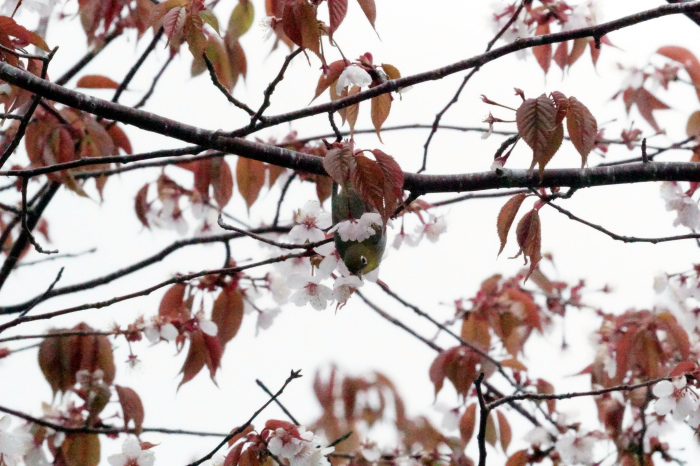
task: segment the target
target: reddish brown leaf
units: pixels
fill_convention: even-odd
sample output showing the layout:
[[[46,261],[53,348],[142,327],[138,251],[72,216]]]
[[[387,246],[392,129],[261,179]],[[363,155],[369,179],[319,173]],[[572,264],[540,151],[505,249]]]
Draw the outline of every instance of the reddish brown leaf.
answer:
[[[213,337],[204,333],[203,335],[206,351],[206,358],[205,362],[210,372],[211,379],[215,382],[215,376],[216,372],[220,366],[221,359],[223,352],[223,345],[217,337]]]
[[[282,26],[285,33],[293,42],[302,48],[307,48],[320,56],[320,32],[315,9],[310,3],[304,1],[295,3],[287,6],[284,10],[282,18]]]
[[[357,0],[360,6],[373,28],[375,28],[376,12],[376,6],[374,0]]]
[[[144,419],[144,410],[142,402],[138,394],[131,388],[115,385],[121,407],[123,412],[124,424],[125,429],[127,428],[130,420],[134,420],[135,431],[136,435],[139,435],[141,431]]]
[[[497,432],[495,423],[493,415],[489,412],[486,423],[486,428],[484,433],[484,437],[487,443],[488,443],[494,447],[496,443],[497,439]]]
[[[211,184],[211,159],[204,159],[193,162],[194,166],[194,188],[201,196],[204,201],[208,203],[209,197],[209,187]]]
[[[236,180],[239,192],[245,200],[248,210],[252,206],[257,199],[261,190],[265,183],[265,166],[263,162],[243,157],[239,157],[237,162],[236,171]]]
[[[554,91],[551,93],[551,97],[555,105],[557,111],[555,120],[555,124],[558,124],[562,122],[566,116],[569,106],[569,102],[566,96],[562,93],[558,91]]]
[[[511,428],[504,414],[500,411],[496,409],[496,413],[498,418],[498,423],[500,432],[500,436],[499,436],[502,449],[505,454],[512,438],[512,433]]]
[[[186,285],[182,283],[177,283],[167,290],[162,299],[159,306],[159,316],[168,317],[179,320],[183,318],[183,308]]]
[[[147,183],[138,191],[135,200],[135,211],[138,219],[146,228],[150,228],[148,217],[147,215],[150,209],[150,205],[147,201],[147,197],[148,193],[149,183]]]
[[[587,38],[580,38],[574,40],[572,49],[567,59],[567,65],[570,67],[580,58],[585,51],[588,45],[589,39]]]
[[[16,23],[14,19],[6,16],[0,16],[0,30],[4,34],[17,38],[22,45],[31,44],[47,52],[51,51],[43,38],[37,34]],[[12,45],[11,42],[8,46]]]
[[[501,365],[504,367],[508,367],[515,370],[525,372],[527,371],[527,367],[522,363],[516,359],[512,358],[511,358],[501,361]]]
[[[382,142],[380,133],[381,127],[388,117],[390,112],[392,99],[391,95],[387,93],[388,94],[382,94],[371,99],[371,117],[376,133],[381,143]]]
[[[670,107],[658,99],[643,87],[636,90],[635,93],[634,100],[641,115],[657,132],[661,131],[652,113],[655,110],[662,110],[669,109]]]
[[[472,437],[474,432],[476,415],[476,404],[472,402],[467,408],[461,418],[459,424],[460,436],[464,445],[467,445]]]
[[[68,434],[60,447],[61,452],[66,466],[97,466],[100,461],[100,442],[97,434]]]
[[[54,395],[59,392],[65,392],[73,385],[71,374],[71,351],[70,340],[67,338],[45,338],[40,345],[38,355],[39,365],[44,376],[51,386]],[[49,333],[58,333],[65,330],[56,329]]]
[[[328,0],[329,17],[330,21],[329,36],[332,41],[333,32],[334,33],[342,22],[346,15],[348,6],[348,0]]]
[[[561,125],[556,125],[556,118],[557,110],[552,100],[543,94],[536,99],[527,99],[523,103],[517,110],[516,115],[516,122],[519,134],[523,139],[533,150],[533,159],[531,169],[535,164],[540,163],[541,170],[543,168],[542,161],[549,161],[559,147],[556,143],[558,136],[558,131]],[[563,128],[561,128],[561,135],[563,138]]]
[[[111,124],[107,130],[108,134],[112,140],[115,147],[122,149],[125,153],[129,154],[133,153],[131,144],[126,134],[123,130],[117,123]]]
[[[700,62],[689,50],[682,47],[674,46],[666,46],[658,49],[657,52],[658,53],[682,64],[689,76],[695,88],[699,100],[700,98]]]
[[[317,175],[315,179],[317,197],[322,205],[332,194],[332,188],[333,182],[331,178],[324,176]]]
[[[562,71],[566,68],[567,61],[568,55],[568,41],[560,42],[557,47],[553,55],[553,60]]]
[[[190,333],[190,345],[186,359],[180,373],[183,374],[183,378],[178,387],[180,387],[194,378],[204,367],[207,363],[208,355],[208,351],[203,332],[200,330],[196,330]]]
[[[520,207],[527,196],[524,192],[511,197],[501,209],[498,216],[497,223],[497,230],[501,245],[499,250],[498,255],[503,251],[507,241],[507,236],[514,220]]]
[[[233,177],[229,164],[222,158],[211,159],[211,177],[210,181],[213,189],[214,197],[220,209],[223,209],[231,199],[233,191]]]
[[[282,175],[287,169],[283,167],[276,165],[270,164],[266,164],[266,168],[268,172],[268,188],[272,188],[275,184],[280,175]]]
[[[357,155],[355,158],[355,164],[351,173],[351,177],[352,183],[366,202],[379,211],[384,210],[384,175],[378,164],[374,161],[363,155]]]
[[[686,127],[686,132],[689,137],[694,137],[700,140],[700,110],[692,113],[689,118]]]
[[[217,324],[218,330],[217,337],[218,337],[222,347],[236,335],[242,323],[244,306],[243,299],[239,290],[224,288],[214,302],[213,307],[211,320]]]
[[[526,278],[534,271],[541,259],[541,229],[539,216],[537,209],[532,209],[521,219],[516,229],[516,235],[520,251],[518,254],[523,253],[526,258],[530,260],[530,268]]]
[[[669,377],[676,377],[682,374],[694,372],[698,368],[695,364],[689,361],[682,361],[675,366],[669,374]]]
[[[585,166],[588,155],[595,145],[598,131],[597,122],[595,118],[585,105],[572,96],[568,98],[569,106],[567,113],[567,127],[572,143],[582,157],[582,168]]]
[[[398,79],[401,77],[401,73],[399,71],[395,66],[388,64],[382,64],[381,66],[386,75],[389,80],[393,80]]]
[[[538,394],[550,395],[554,394],[554,386],[550,383],[543,379],[539,378],[536,382],[535,386]],[[552,414],[555,412],[556,400],[550,399],[546,401],[549,413]]]
[[[520,450],[516,452],[510,457],[509,457],[505,465],[506,466],[526,466],[528,462],[529,458],[527,450]]]
[[[345,108],[345,117],[347,120],[350,130],[351,139],[354,134],[354,130],[359,113],[359,109],[360,103],[357,103]],[[352,96],[360,92],[361,88],[357,86],[353,85],[347,92],[347,96]]]
[[[81,88],[106,89],[116,89],[119,87],[119,83],[116,82],[109,78],[105,76],[99,75],[87,75],[80,78],[76,84],[76,87]]]
[[[546,44],[544,45],[536,46],[531,49],[538,63],[546,75],[549,69],[552,58],[552,44]],[[548,23],[543,24],[538,24],[535,32],[535,36],[545,35],[550,33],[550,28]]]
[[[356,162],[352,152],[352,144],[345,144],[340,148],[334,148],[327,152],[322,161],[324,168],[331,178],[340,185],[343,185],[349,182],[355,169]]]
[[[241,442],[235,446],[227,455],[224,460],[223,466],[237,466],[239,462],[241,455],[242,450],[246,442]]]
[[[313,97],[312,101],[314,100],[333,84],[339,77],[346,66],[345,60],[339,60],[330,64],[324,74],[322,74],[318,81],[314,97]]]
[[[388,219],[392,216],[403,199],[403,192],[402,188],[404,181],[404,176],[400,167],[393,157],[375,148],[372,152],[384,177],[384,208],[379,210],[385,225]]]
[[[442,351],[433,362],[429,370],[430,379],[435,388],[435,394],[437,395],[441,389],[446,378],[451,382],[456,389],[457,393],[465,397],[476,375],[476,367],[480,358],[467,348],[462,346],[458,346]]]

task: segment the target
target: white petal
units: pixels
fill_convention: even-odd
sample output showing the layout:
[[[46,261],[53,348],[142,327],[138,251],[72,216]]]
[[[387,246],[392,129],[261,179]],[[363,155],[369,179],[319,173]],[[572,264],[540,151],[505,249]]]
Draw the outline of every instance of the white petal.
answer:
[[[302,288],[293,293],[290,297],[289,301],[300,307],[305,306],[308,301],[310,297],[306,289]]]
[[[328,212],[320,212],[316,217],[316,226],[321,229],[325,229],[330,227],[332,225],[332,221],[331,214]]]
[[[108,461],[110,465],[115,466],[126,466],[129,460],[125,454],[116,454],[108,457]]]
[[[287,279],[287,285],[294,289],[299,289],[305,287],[309,282],[309,276],[304,276],[300,274],[290,274]]]
[[[316,310],[320,311],[326,309],[327,305],[327,299],[319,293],[320,294],[310,295],[308,301],[312,306]],[[332,298],[332,291],[331,293],[331,300]]]
[[[137,459],[142,450],[141,449],[139,441],[133,437],[128,437],[124,442],[122,446],[122,451],[128,458],[133,459]]]
[[[673,384],[676,389],[681,389],[685,387],[687,383],[686,377],[684,376],[678,376],[680,377],[673,378],[672,381]]]
[[[139,456],[137,462],[138,466],[153,466],[153,465],[155,461],[155,453],[149,450],[145,450],[147,451],[142,451]]]
[[[201,330],[206,334],[213,337],[217,335],[218,329],[217,324],[209,320],[201,319],[203,320],[199,320],[199,325]]]
[[[162,326],[160,332],[160,336],[169,342],[175,341],[179,334],[177,329],[172,323],[167,323]]]
[[[663,416],[667,414],[674,408],[676,404],[675,400],[669,397],[662,397],[657,400],[654,404],[654,411],[658,414]]]
[[[150,325],[146,327],[145,326],[143,333],[146,338],[150,343],[154,344],[158,342],[160,338],[160,335],[158,331],[154,325]]]
[[[673,419],[679,422],[684,420],[691,412],[695,410],[696,406],[694,399],[687,392],[684,397],[679,400],[676,405],[673,412]]]
[[[674,389],[673,385],[670,381],[664,380],[658,383],[653,387],[652,392],[654,395],[660,398],[663,397],[668,397],[673,393]]]

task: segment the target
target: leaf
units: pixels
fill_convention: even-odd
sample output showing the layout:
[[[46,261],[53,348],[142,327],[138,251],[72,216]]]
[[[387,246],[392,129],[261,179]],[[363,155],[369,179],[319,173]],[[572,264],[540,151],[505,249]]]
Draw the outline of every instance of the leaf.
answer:
[[[355,168],[356,162],[355,158],[352,153],[352,146],[349,144],[345,144],[340,148],[336,148],[332,149],[325,154],[322,161],[324,169],[333,180],[340,185],[344,185],[350,181],[353,172]]]
[[[476,375],[476,366],[481,358],[468,348],[461,346],[457,346],[441,352],[433,362],[430,367],[429,372],[430,380],[434,384],[436,397],[442,387],[446,377],[451,382],[460,396],[466,397]]]
[[[559,67],[563,72],[565,70],[567,61],[568,53],[568,41],[560,42],[557,47],[553,55],[553,60]]]
[[[538,63],[546,75],[550,67],[552,59],[552,44],[546,44],[533,47],[532,51]],[[543,24],[538,24],[535,31],[535,36],[545,35],[550,33],[550,28],[548,23]]]
[[[268,187],[271,188],[273,187],[280,176],[288,170],[284,167],[279,166],[271,164],[266,164],[266,168],[268,172]]]
[[[567,114],[569,106],[569,102],[566,96],[562,93],[558,91],[553,91],[550,95],[553,101],[557,111],[555,119],[555,124],[559,124],[563,121]]]
[[[403,199],[403,192],[404,174],[400,167],[393,157],[380,150],[376,149],[371,151],[379,167],[383,174],[384,180],[383,209],[378,209],[384,223],[387,224],[388,219],[393,215]]]
[[[127,135],[124,131],[117,123],[109,125],[107,132],[111,139],[113,143],[114,147],[121,149],[128,154],[132,154],[133,152],[132,147]]]
[[[391,109],[391,103],[393,99],[391,95],[387,93],[388,94],[382,94],[371,99],[371,117],[375,130],[380,142],[382,142],[380,132],[381,127],[388,117]]]
[[[183,378],[178,386],[178,388],[193,379],[204,367],[206,363],[208,351],[204,339],[204,335],[202,331],[198,329],[197,330],[190,332],[190,344],[187,356],[180,373],[183,374]]]
[[[580,58],[585,51],[588,44],[589,40],[588,38],[580,38],[574,40],[572,49],[567,59],[567,65],[570,67]]]
[[[362,10],[372,26],[376,30],[375,24],[376,18],[376,6],[374,0],[357,0]]]
[[[238,157],[236,169],[236,181],[238,186],[238,190],[244,199],[249,210],[257,199],[261,190],[265,183],[265,167],[263,162],[243,157]]]
[[[347,13],[348,5],[348,0],[328,0],[329,17],[330,21],[329,36],[332,41],[333,32],[334,33],[342,22],[345,17]]]
[[[17,24],[15,20],[6,16],[0,16],[0,30],[4,34],[17,38],[21,42],[32,44],[46,52],[50,52],[50,49],[42,37],[18,24]],[[3,44],[10,47],[13,44]]]
[[[492,414],[489,412],[486,423],[486,427],[484,435],[486,442],[495,447],[497,439],[497,434],[495,422]]]
[[[38,358],[40,368],[45,378],[51,387],[54,395],[59,392],[65,392],[72,387],[71,366],[71,354],[69,338],[54,338],[50,337],[44,339],[39,347]],[[48,333],[58,333],[66,330],[56,329]]]
[[[282,18],[282,26],[285,33],[289,39],[300,47],[309,49],[320,56],[320,32],[315,9],[310,3],[303,1],[286,6]]]
[[[226,33],[226,42],[228,43],[237,40],[249,30],[253,23],[254,19],[254,6],[250,0],[239,0],[239,1],[233,10],[228,23],[228,27]]]
[[[558,130],[562,125],[556,125],[556,118],[557,110],[552,100],[543,94],[536,99],[528,99],[516,110],[516,122],[519,134],[523,139],[533,150],[533,160],[530,168],[544,160],[548,162],[559,147],[555,144],[558,134]],[[561,135],[563,138],[563,128],[561,128]],[[542,163],[540,166],[543,169]]]
[[[526,258],[530,260],[530,267],[529,272],[525,278],[527,280],[530,274],[534,271],[542,257],[541,254],[541,228],[538,210],[532,209],[521,219],[516,229],[516,235],[520,251],[518,254],[523,253]]]
[[[67,434],[65,439],[60,448],[66,466],[97,466],[100,461],[100,442],[98,436],[94,434]]]
[[[351,173],[352,183],[364,200],[380,212],[384,209],[384,176],[382,170],[376,162],[363,155],[358,155],[354,157],[355,159],[355,166]]]
[[[150,205],[147,201],[147,197],[149,185],[147,182],[137,193],[135,199],[135,210],[138,220],[147,228],[151,228],[148,220],[148,213],[150,210]]]
[[[357,103],[345,108],[345,114],[350,130],[350,134],[351,138],[353,138],[355,125],[358,117],[360,102]],[[347,95],[350,96],[354,95],[360,92],[361,88],[358,86],[353,85],[347,92]]]
[[[588,155],[595,145],[598,131],[597,122],[595,118],[586,106],[572,96],[568,98],[569,106],[566,114],[567,122],[567,127],[571,141],[576,149],[580,154],[582,158],[582,168],[585,166]]]
[[[634,91],[633,101],[637,104],[637,108],[644,119],[653,127],[655,131],[659,132],[661,131],[652,113],[655,110],[663,110],[671,108],[661,101],[643,87]]]
[[[127,429],[130,420],[134,420],[135,432],[136,435],[140,435],[144,419],[144,408],[141,400],[138,394],[131,388],[115,385],[115,387],[123,413],[124,423],[124,428]]]
[[[524,193],[520,193],[510,198],[500,210],[497,220],[497,230],[501,245],[499,250],[498,255],[503,251],[507,241],[507,236],[514,220],[521,205],[528,195]]]
[[[176,283],[166,291],[159,305],[159,316],[164,317],[169,317],[172,319],[183,319],[183,307],[186,285],[182,283]]]
[[[504,453],[506,452],[512,438],[512,433],[511,428],[504,414],[500,411],[496,409],[496,413],[498,418],[498,423],[500,431],[500,439],[501,447]]]
[[[399,71],[395,66],[388,64],[382,64],[381,66],[386,75],[387,75],[388,79],[393,80],[398,79],[402,76],[401,75]]]
[[[658,53],[682,64],[689,76],[695,88],[699,100],[700,98],[700,62],[689,50],[682,47],[674,46],[666,46],[658,49],[657,52]]]
[[[476,412],[476,403],[471,403],[467,408],[461,418],[459,424],[460,436],[465,446],[468,444],[473,435],[474,430],[475,426]]]
[[[208,10],[204,10],[199,12],[200,18],[214,30],[217,34],[217,35],[221,36],[220,32],[220,28],[219,24],[218,19],[215,14]]]
[[[211,160],[210,173],[211,171],[210,179],[215,199],[220,210],[224,208],[227,205],[231,198],[233,193],[233,176],[229,164],[222,158],[215,158]]]
[[[324,74],[322,74],[318,81],[314,97],[313,96],[312,102],[335,82],[339,78],[346,66],[345,60],[339,60],[330,64],[326,70]]]
[[[528,455],[527,450],[519,450],[512,455],[506,462],[505,466],[526,466],[529,459]]]
[[[689,137],[694,137],[700,141],[700,110],[692,113],[689,118],[686,127],[686,132]]]
[[[105,76],[99,75],[87,75],[80,78],[76,84],[76,87],[81,88],[106,89],[117,89],[120,85],[116,82],[109,78]]]
[[[510,358],[500,362],[501,366],[506,367],[508,367],[515,370],[525,372],[527,371],[527,367],[522,363],[516,359],[512,358]]]
[[[235,288],[233,289],[224,288],[214,302],[213,307],[211,320],[217,324],[218,331],[217,335],[222,347],[234,337],[240,329],[244,312],[244,305],[242,296],[239,290]]]

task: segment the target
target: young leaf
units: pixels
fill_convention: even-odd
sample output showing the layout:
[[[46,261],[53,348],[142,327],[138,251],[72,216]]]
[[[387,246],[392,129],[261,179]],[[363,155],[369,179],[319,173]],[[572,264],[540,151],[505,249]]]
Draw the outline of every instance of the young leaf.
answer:
[[[459,424],[460,436],[464,445],[467,445],[472,437],[474,430],[475,426],[476,412],[476,404],[472,402],[467,408],[461,418]]]
[[[371,99],[371,117],[375,130],[380,142],[382,142],[380,132],[381,127],[388,117],[391,109],[391,103],[393,99],[390,94],[386,93],[375,97]]]
[[[486,428],[484,434],[485,439],[487,443],[494,447],[496,443],[497,439],[497,432],[495,422],[492,414],[489,412],[486,423]]]
[[[220,209],[223,209],[231,199],[233,191],[233,176],[229,164],[222,158],[211,159],[211,164],[210,168],[211,174],[211,183],[213,190],[214,197]]]
[[[148,213],[150,209],[150,205],[147,201],[147,197],[149,185],[147,182],[137,193],[135,199],[135,209],[136,215],[139,220],[146,228],[151,228],[148,220]]]
[[[553,60],[557,65],[563,72],[565,70],[568,56],[568,41],[560,42],[557,47],[553,55]]]
[[[499,250],[498,255],[503,251],[507,241],[507,236],[514,220],[521,205],[527,196],[525,193],[520,193],[510,198],[500,210],[497,221],[497,230],[501,245]]]
[[[566,116],[567,120],[567,128],[573,145],[580,154],[582,158],[582,168],[585,166],[588,154],[594,148],[598,132],[597,121],[585,105],[572,96],[568,98],[569,106]]]
[[[243,299],[239,290],[224,288],[214,302],[213,307],[211,320],[217,324],[218,331],[217,335],[222,347],[236,335],[242,323],[244,306]]]
[[[695,88],[699,100],[700,98],[700,62],[689,50],[682,47],[674,46],[666,46],[658,49],[657,52],[658,53],[682,64],[689,76]]]
[[[254,20],[254,6],[250,0],[239,0],[232,12],[228,23],[228,27],[225,35],[225,39],[227,43],[236,41],[250,29]]]
[[[376,29],[375,25],[376,15],[376,6],[374,0],[357,0],[362,10],[372,26],[372,27]]]
[[[360,102],[357,103],[345,108],[345,116],[347,120],[350,130],[350,135],[352,139],[354,133],[354,129],[359,113],[359,108]],[[354,95],[360,92],[361,88],[354,85],[347,91],[347,95],[350,96]]]
[[[566,117],[569,106],[569,102],[566,96],[562,93],[558,91],[554,91],[550,94],[553,101],[557,111],[555,119],[555,124],[559,124],[563,122],[564,118]]]
[[[352,171],[351,176],[352,183],[366,202],[379,211],[382,212],[384,208],[384,175],[378,164],[374,161],[363,155],[357,155],[355,158],[355,165]]]
[[[652,112],[655,110],[663,110],[671,108],[661,101],[643,87],[633,91],[633,94],[631,98],[633,103],[636,103],[638,109],[643,118],[653,127],[655,131],[660,132],[661,130],[656,121]]]
[[[100,441],[98,435],[94,434],[68,434],[60,447],[59,461],[54,464],[73,466],[97,466],[100,462]]]
[[[267,164],[266,168],[268,172],[268,187],[271,188],[274,186],[280,175],[281,175],[287,171],[286,167],[281,167],[277,165]]]
[[[574,40],[572,49],[567,59],[567,65],[570,67],[580,58],[585,51],[588,44],[589,40],[588,38],[580,38]]]
[[[520,251],[518,254],[522,253],[526,258],[530,260],[530,268],[526,278],[534,271],[541,258],[541,228],[538,210],[532,209],[521,219],[516,229],[516,235]]]
[[[498,418],[498,422],[500,433],[500,441],[502,449],[505,454],[512,438],[512,432],[509,424],[504,414],[500,411],[496,409],[496,413]]]
[[[4,34],[17,38],[21,42],[32,44],[46,52],[51,51],[42,37],[35,33],[16,23],[14,19],[6,16],[0,16],[0,30]],[[8,46],[13,46],[11,42],[5,45]]]
[[[87,75],[80,78],[76,84],[76,87],[81,88],[106,89],[116,89],[119,87],[119,83],[116,82],[109,78],[105,76],[99,75]]]
[[[139,435],[141,431],[144,419],[144,408],[141,400],[138,394],[131,388],[115,385],[120,404],[122,408],[124,423],[124,428],[127,429],[130,420],[134,421],[134,429],[136,434]]]
[[[325,170],[334,181],[340,185],[344,185],[350,181],[356,162],[355,158],[352,153],[352,144],[345,144],[340,148],[335,148],[328,151],[322,161]]]
[[[332,41],[333,32],[334,33],[342,22],[346,15],[348,6],[348,0],[328,0],[328,4],[330,23],[329,36]]]
[[[388,79],[393,80],[398,79],[402,76],[401,75],[399,71],[395,66],[388,64],[382,64],[381,66],[383,70],[387,76]]]
[[[339,60],[330,64],[324,74],[322,74],[318,81],[314,97],[313,96],[312,102],[337,80],[346,66],[345,60]]]
[[[552,44],[541,45],[533,47],[532,51],[538,63],[546,75],[550,66],[552,58]],[[548,23],[544,24],[538,24],[535,31],[535,36],[545,35],[550,33],[550,28]]]
[[[506,466],[525,466],[528,464],[529,456],[527,450],[519,450],[509,457],[505,465]]]
[[[180,373],[184,375],[178,387],[178,388],[193,379],[204,367],[207,362],[208,352],[204,339],[204,335],[202,331],[198,329],[197,330],[190,332],[190,344],[187,356]]]
[[[183,316],[183,307],[186,285],[182,283],[176,283],[166,291],[159,305],[159,316],[165,317],[169,317],[172,319],[181,319]]]
[[[523,139],[533,150],[533,160],[531,165],[531,169],[543,159],[549,161],[559,147],[556,143],[557,131],[556,119],[557,110],[552,100],[543,94],[536,99],[526,99],[516,112],[516,122],[519,134]]]
[[[218,19],[212,12],[207,10],[199,11],[200,18],[207,24],[220,36],[220,28],[219,24]]]
[[[261,190],[265,183],[265,167],[263,162],[243,157],[239,157],[237,162],[236,171],[236,181],[238,186],[238,190],[244,199],[249,210],[257,199]]]

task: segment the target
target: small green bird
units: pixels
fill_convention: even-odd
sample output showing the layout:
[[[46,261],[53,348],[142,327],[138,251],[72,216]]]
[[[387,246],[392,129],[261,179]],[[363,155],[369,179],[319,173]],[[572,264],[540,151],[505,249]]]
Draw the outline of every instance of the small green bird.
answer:
[[[359,192],[351,186],[346,185],[338,193],[338,185],[334,183],[332,195],[332,219],[335,226],[344,221],[355,220],[353,227],[364,230],[359,236],[363,240],[344,240],[339,232],[340,227],[336,228],[334,235],[334,239],[337,251],[350,272],[359,276],[366,274],[376,269],[380,264],[386,245],[386,228],[381,223],[381,219],[377,222],[368,223],[359,221],[365,213],[375,213],[379,217],[377,211],[363,199]]]

